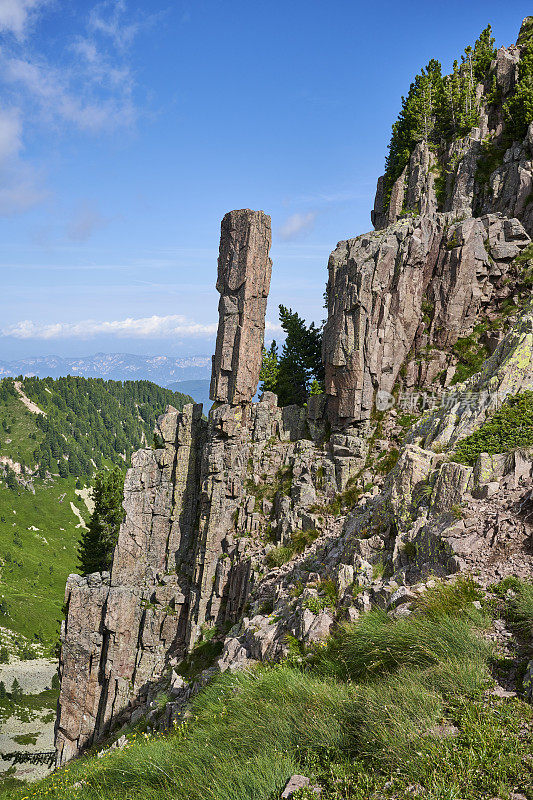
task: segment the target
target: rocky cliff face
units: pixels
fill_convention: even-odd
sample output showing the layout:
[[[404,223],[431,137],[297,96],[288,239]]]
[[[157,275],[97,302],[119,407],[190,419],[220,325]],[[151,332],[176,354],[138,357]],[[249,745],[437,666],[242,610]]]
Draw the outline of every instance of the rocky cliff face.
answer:
[[[404,614],[430,573],[449,575],[463,569],[476,570],[486,582],[501,574],[531,574],[530,524],[523,508],[533,484],[530,453],[479,459],[473,468],[448,461],[444,453],[480,425],[503,397],[533,387],[533,319],[528,307],[533,266],[531,201],[533,121],[525,142],[514,143],[482,188],[476,177],[484,137],[504,124],[496,106],[481,115],[481,128],[437,155],[421,141],[383,209],[383,180],[379,180],[373,232],[339,243],[329,259],[328,318],[324,332],[325,394],[309,398],[306,408],[277,406],[277,398],[268,392],[255,404],[270,275],[270,219],[260,211],[233,211],[223,219],[218,272],[220,321],[211,382],[213,405],[206,422],[199,406],[188,406],[181,414],[170,408],[158,421],[159,449],[136,452],[125,483],[125,513],[110,575],[70,576],[66,588],[67,613],[62,633],[61,686],[56,734],[59,764],[110,733],[147,715],[150,725],[167,725],[182,714],[188,697],[217,670],[234,669],[257,660],[280,658],[288,649],[322,639],[333,625],[376,605]],[[376,395],[430,389],[448,399],[408,429],[395,408],[376,415]],[[521,48],[500,49],[491,70],[504,97],[514,90]],[[190,684],[175,674],[209,640],[217,645],[218,658]],[[435,167],[448,162],[444,200],[436,191]],[[175,698],[160,712],[154,697],[163,687]],[[450,387],[465,371],[465,354],[475,357],[468,381]],[[477,93],[482,109],[485,86]],[[469,510],[456,515],[465,500]]]

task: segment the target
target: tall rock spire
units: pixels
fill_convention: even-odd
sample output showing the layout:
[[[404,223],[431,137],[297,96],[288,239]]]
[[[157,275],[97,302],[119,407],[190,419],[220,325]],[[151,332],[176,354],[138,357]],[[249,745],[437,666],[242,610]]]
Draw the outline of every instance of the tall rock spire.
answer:
[[[215,353],[213,361],[210,396],[212,400],[224,403],[236,404],[250,402],[256,393],[261,365],[264,335],[266,307],[270,283],[272,264],[269,254],[271,242],[271,228],[270,217],[262,212],[244,209],[228,212],[222,220],[218,268],[217,290],[221,293],[219,304],[219,323]]]

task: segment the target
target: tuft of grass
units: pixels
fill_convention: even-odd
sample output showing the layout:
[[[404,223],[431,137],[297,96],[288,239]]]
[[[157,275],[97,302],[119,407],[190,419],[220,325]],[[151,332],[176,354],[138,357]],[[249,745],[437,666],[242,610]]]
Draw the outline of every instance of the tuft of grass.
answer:
[[[320,531],[314,529],[297,530],[292,533],[289,544],[279,546],[270,551],[267,555],[265,561],[269,568],[276,568],[281,566],[291,560],[295,555],[303,553],[305,549],[311,545],[320,536]]]
[[[507,599],[505,612],[506,616],[514,629],[521,635],[528,637],[533,637],[533,583],[524,581],[519,583],[513,588],[514,596]]]
[[[471,618],[450,617],[446,615],[433,618],[423,614],[392,620],[383,610],[373,610],[355,622],[342,627],[315,656],[317,670],[323,674],[334,675],[342,680],[366,681],[395,672],[403,667],[424,668],[452,658],[466,659],[484,654],[488,656],[490,648],[475,635]]]
[[[267,567],[271,569],[279,567],[290,561],[294,554],[292,547],[280,545],[267,553],[265,560]]]
[[[467,575],[460,575],[451,583],[437,582],[435,586],[429,588],[416,600],[414,607],[430,618],[435,619],[443,615],[453,616],[461,616],[467,613],[471,616],[476,617],[480,620],[480,615],[476,615],[472,603],[476,600],[480,600],[483,596],[483,592],[471,576]]]

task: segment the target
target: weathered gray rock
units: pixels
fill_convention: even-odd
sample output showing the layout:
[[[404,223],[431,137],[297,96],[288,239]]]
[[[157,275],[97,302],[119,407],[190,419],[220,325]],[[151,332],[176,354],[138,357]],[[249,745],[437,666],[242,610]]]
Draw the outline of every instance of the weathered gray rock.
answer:
[[[221,295],[219,306],[219,325],[213,365],[210,396],[214,401],[233,404],[249,403],[256,394],[262,357],[266,307],[270,283],[272,263],[269,257],[271,238],[270,218],[262,212],[245,209],[227,213],[222,222],[218,270],[217,289]]]
[[[407,218],[382,232],[377,232],[339,243],[329,260],[328,317],[324,332],[324,356],[329,417],[334,425],[341,427],[370,418],[376,391],[391,392],[408,355],[415,361],[418,352],[430,347],[449,348],[461,337],[470,332],[481,310],[491,299],[496,283],[500,284],[509,270],[513,258],[529,243],[530,239],[519,221],[494,214],[477,219],[471,218],[452,224],[448,215],[438,214],[433,217],[426,216]],[[414,383],[424,378],[429,384],[447,363],[444,355],[433,352],[423,368],[411,373]]]
[[[409,167],[409,173],[405,203],[406,209],[412,213],[419,213],[424,216],[430,217],[434,216],[437,210],[437,200],[435,192],[435,176],[433,170],[435,162],[435,157],[424,140],[416,144],[410,158]]]

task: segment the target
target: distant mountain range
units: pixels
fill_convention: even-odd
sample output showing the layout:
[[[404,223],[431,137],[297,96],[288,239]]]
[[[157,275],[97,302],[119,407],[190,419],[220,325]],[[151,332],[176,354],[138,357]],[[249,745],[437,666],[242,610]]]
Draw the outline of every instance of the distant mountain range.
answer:
[[[64,358],[53,355],[22,359],[10,362],[0,361],[0,378],[17,376],[58,377],[69,375],[84,377],[97,377],[116,380],[132,380],[147,379],[162,386],[183,381],[208,379],[211,371],[211,356],[195,356],[180,358],[160,355],[156,356],[142,356],[124,353],[98,353],[90,356],[78,358]]]

